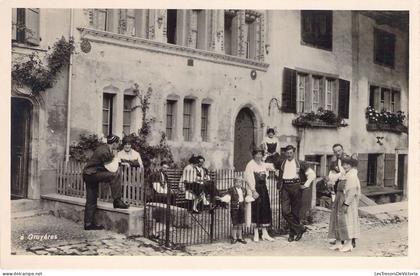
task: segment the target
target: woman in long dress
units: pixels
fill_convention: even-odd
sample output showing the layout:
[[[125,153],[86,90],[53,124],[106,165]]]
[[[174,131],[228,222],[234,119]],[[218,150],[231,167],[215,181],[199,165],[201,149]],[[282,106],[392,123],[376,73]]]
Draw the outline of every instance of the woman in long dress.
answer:
[[[358,213],[358,207],[361,191],[360,182],[357,173],[357,160],[351,157],[346,157],[342,159],[342,166],[345,171],[345,175],[339,179],[337,186],[337,194],[332,206],[329,229],[328,238],[336,240],[336,244],[329,248],[333,250],[339,250],[342,252],[352,251],[353,247],[352,243],[352,239],[357,239],[360,235],[360,229]]]
[[[247,165],[245,171],[245,177],[248,184],[248,188],[254,199],[251,206],[251,221],[256,224],[256,228],[254,230],[254,240],[255,242],[259,241],[259,229],[262,229],[262,239],[264,240],[273,241],[273,238],[270,237],[267,231],[267,227],[271,226],[272,220],[272,213],[268,191],[266,184],[266,179],[269,173],[269,171],[274,169],[272,164],[265,163],[262,161],[264,150],[262,149],[255,149],[252,153],[253,158]]]

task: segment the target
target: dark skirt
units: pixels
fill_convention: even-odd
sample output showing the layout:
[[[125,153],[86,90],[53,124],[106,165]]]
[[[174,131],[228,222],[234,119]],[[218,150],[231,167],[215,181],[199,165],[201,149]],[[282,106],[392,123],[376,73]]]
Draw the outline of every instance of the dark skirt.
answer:
[[[244,203],[240,203],[239,206],[239,208],[231,208],[231,217],[232,225],[237,225],[244,224],[245,222],[245,214]]]
[[[260,196],[252,203],[251,208],[251,219],[252,223],[256,223],[257,226],[264,227],[270,226],[272,222],[272,213],[270,205],[270,201],[268,192],[265,180],[260,180],[256,179],[256,191]]]
[[[202,184],[195,182],[185,182],[185,189],[192,192],[195,196],[199,197],[203,192],[203,184]]]

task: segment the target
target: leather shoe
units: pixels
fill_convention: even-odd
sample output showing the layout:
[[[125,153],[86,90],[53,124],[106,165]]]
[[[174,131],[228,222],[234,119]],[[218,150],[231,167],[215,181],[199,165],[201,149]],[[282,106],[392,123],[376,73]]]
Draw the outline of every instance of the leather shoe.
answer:
[[[238,240],[237,239],[233,239],[232,237],[231,242],[231,244],[233,244],[237,243]]]
[[[295,240],[295,241],[299,241],[302,237],[303,235],[307,230],[307,228],[304,228],[304,230],[297,234]]]
[[[288,242],[293,242],[295,239],[295,237],[293,236],[289,236],[288,238]]]
[[[105,229],[103,225],[89,224],[91,225],[86,225],[84,226],[84,230],[103,230]]]
[[[113,206],[115,208],[123,209],[127,209],[129,208],[129,204],[124,203],[121,199],[116,199],[115,201],[114,199]]]
[[[243,239],[237,239],[237,241],[243,244],[247,244],[247,242]]]

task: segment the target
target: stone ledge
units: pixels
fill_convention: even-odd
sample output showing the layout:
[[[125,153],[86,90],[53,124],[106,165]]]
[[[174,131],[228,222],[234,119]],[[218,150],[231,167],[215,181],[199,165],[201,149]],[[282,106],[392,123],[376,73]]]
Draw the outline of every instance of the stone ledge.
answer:
[[[102,202],[99,201],[97,207],[96,222],[105,226],[105,229],[130,236],[136,235],[140,236],[144,235],[144,208],[135,207],[131,207],[128,209],[114,209],[112,203]],[[85,204],[85,198],[79,198],[56,194],[41,195],[43,209],[50,211],[53,215],[71,220],[83,225]]]
[[[87,28],[80,28],[78,29],[82,34],[82,38],[95,42],[116,45],[129,48],[140,49],[146,50],[152,52],[162,53],[172,55],[179,56],[217,63],[231,65],[266,72],[270,64],[263,62],[215,52],[198,49],[167,43],[160,42],[152,40],[115,33],[99,30]]]

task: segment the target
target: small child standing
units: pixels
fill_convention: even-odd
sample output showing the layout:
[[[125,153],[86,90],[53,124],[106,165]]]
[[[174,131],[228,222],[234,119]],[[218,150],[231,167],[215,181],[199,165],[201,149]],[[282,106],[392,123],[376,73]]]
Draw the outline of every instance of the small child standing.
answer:
[[[243,239],[242,227],[245,222],[245,199],[247,194],[246,189],[241,185],[245,180],[237,176],[234,180],[234,187],[229,188],[228,192],[223,197],[219,198],[222,202],[230,202],[230,209],[232,225],[231,238],[231,243],[234,244],[238,242],[244,244],[248,243]]]

